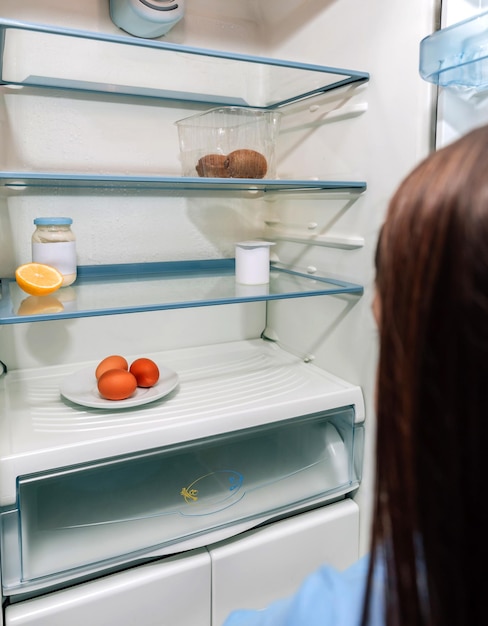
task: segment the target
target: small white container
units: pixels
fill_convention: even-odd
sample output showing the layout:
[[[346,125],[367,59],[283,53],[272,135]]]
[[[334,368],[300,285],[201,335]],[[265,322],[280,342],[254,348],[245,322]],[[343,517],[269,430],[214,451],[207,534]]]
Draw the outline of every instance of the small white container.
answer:
[[[144,38],[155,38],[165,34],[184,16],[184,6],[185,0],[110,0],[110,16],[115,25],[132,35]]]
[[[235,256],[235,274],[237,283],[245,285],[263,285],[269,283],[270,273],[270,246],[275,245],[273,242],[259,241],[245,241],[236,243]]]

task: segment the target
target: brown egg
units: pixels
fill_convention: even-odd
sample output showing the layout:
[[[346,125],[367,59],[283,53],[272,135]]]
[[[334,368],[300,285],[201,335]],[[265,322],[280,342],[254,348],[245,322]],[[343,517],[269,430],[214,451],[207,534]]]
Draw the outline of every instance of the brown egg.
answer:
[[[225,161],[225,168],[227,169],[229,177],[236,178],[263,178],[267,171],[267,162],[265,156],[256,151],[248,149],[240,149],[229,153]]]
[[[100,377],[97,384],[100,395],[104,398],[110,400],[123,400],[128,398],[133,395],[137,387],[137,382],[135,376],[126,370],[120,369],[113,369],[104,372]]]
[[[219,154],[209,154],[200,158],[196,166],[196,171],[200,177],[207,177],[228,178],[229,174],[225,166],[226,156]]]
[[[142,387],[152,387],[159,379],[160,372],[156,363],[148,358],[139,358],[132,363],[129,370],[135,377],[137,382],[137,386]]]
[[[112,369],[117,369],[128,370],[128,363],[126,359],[122,356],[118,355],[112,355],[103,359],[98,365],[96,369],[95,374],[97,380],[100,379],[101,375],[105,372]]]

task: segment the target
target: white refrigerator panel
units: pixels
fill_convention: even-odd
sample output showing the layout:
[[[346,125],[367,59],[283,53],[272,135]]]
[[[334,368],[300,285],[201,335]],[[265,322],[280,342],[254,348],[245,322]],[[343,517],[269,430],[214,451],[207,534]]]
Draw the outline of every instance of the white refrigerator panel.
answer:
[[[197,550],[192,553],[172,557],[163,561],[138,567],[35,599],[8,606],[6,610],[5,626],[111,626],[133,626],[138,623],[147,626],[210,626],[210,558],[206,550]]]
[[[280,598],[292,594],[307,575],[325,563],[342,570],[352,564],[359,557],[359,508],[351,499],[346,500],[251,531],[210,548],[212,563],[212,626],[220,626],[230,611],[239,608],[259,609]]]

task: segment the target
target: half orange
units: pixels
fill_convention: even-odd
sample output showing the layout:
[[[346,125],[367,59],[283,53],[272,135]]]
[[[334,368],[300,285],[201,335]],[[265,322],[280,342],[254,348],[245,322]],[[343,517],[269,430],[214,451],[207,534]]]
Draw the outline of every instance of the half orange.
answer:
[[[20,266],[16,269],[15,276],[17,283],[22,290],[31,295],[38,296],[47,295],[54,292],[61,287],[63,280],[63,276],[58,270],[51,266],[32,262]]]

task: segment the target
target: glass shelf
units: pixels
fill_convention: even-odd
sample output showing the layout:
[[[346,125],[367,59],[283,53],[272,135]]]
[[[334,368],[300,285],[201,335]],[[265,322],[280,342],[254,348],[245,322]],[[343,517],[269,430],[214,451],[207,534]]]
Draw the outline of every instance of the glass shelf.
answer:
[[[205,191],[259,191],[266,192],[330,190],[335,191],[363,192],[366,188],[366,183],[362,181],[289,180],[259,179],[226,179],[220,178],[139,176],[102,175],[53,173],[11,172],[0,172],[0,189],[18,191],[43,187],[100,189],[104,188],[115,189],[174,190]]]
[[[347,294],[362,295],[363,287],[352,283],[304,274],[274,263],[271,268],[269,285],[248,286],[235,283],[235,259],[217,259],[217,260],[127,264],[99,266],[82,266],[78,268],[78,277],[74,285],[60,289],[51,295],[40,297],[29,296],[18,287],[15,279],[1,279],[0,325],[60,319],[88,317],[172,309],[328,295]]]
[[[460,86],[474,88],[480,91],[488,89],[488,11],[437,31],[431,35],[423,39],[420,44],[420,64],[419,69],[421,77],[425,80],[444,87],[453,86]]]
[[[262,108],[274,108],[346,85],[369,81],[369,73],[331,67],[203,49],[121,35],[91,32],[4,19],[0,19],[0,84],[56,88],[181,100],[196,102]]]

